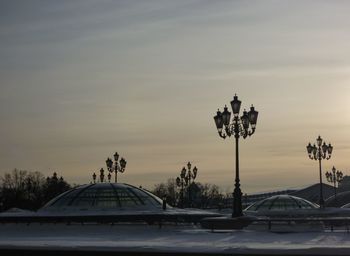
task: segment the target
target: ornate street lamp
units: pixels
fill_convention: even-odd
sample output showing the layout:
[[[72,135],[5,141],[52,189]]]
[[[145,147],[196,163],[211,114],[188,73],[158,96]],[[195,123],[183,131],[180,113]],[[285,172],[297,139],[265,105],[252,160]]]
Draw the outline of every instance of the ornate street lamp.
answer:
[[[324,159],[328,160],[330,159],[332,154],[333,148],[331,144],[327,145],[322,139],[319,135],[316,141],[317,145],[317,147],[314,143],[312,146],[310,142],[306,148],[307,148],[307,152],[310,159],[314,160],[319,161],[319,167],[320,187],[320,196],[319,203],[321,208],[324,208],[323,190],[322,185],[322,168],[321,161]]]
[[[104,173],[104,169],[102,167],[100,170],[100,182],[103,183],[104,181],[104,177],[105,177]]]
[[[92,176],[93,178],[93,182],[95,185],[96,181],[97,176],[95,172],[94,172]]]
[[[256,128],[258,113],[252,105],[249,112],[244,109],[243,114],[240,118],[239,115],[241,103],[236,94],[231,102],[233,114],[233,118],[231,121],[231,112],[229,112],[226,104],[223,112],[217,111],[217,115],[213,117],[220,137],[224,139],[228,136],[234,135],[236,147],[236,161],[235,182],[235,186],[233,194],[233,210],[232,217],[238,217],[243,215],[242,206],[242,193],[240,188],[239,167],[239,139],[241,136],[245,139],[253,134],[254,134]]]
[[[110,174],[111,173],[115,172],[115,183],[117,183],[117,174],[118,172],[122,173],[124,172],[126,167],[126,163],[127,163],[125,159],[123,158],[120,159],[118,163],[119,155],[117,152],[114,155],[114,163],[111,158],[107,158],[106,163],[107,168]]]
[[[181,203],[183,208],[183,201],[184,195],[183,197],[184,191],[184,186],[186,186],[188,190],[189,205],[192,206],[191,189],[191,185],[194,181],[197,176],[198,168],[195,166],[192,171],[191,167],[193,167],[189,161],[187,164],[187,169],[184,167],[182,168],[180,176],[176,178],[176,182],[178,187],[181,187]]]
[[[333,183],[335,199],[336,199],[336,192],[337,184],[335,183],[338,183],[338,187],[339,187],[339,183],[343,180],[343,174],[342,172],[338,170],[333,166],[331,172],[326,172],[326,175],[325,173],[328,182]]]
[[[181,188],[180,189],[180,208],[183,208],[184,204],[184,191],[185,181],[183,176],[181,174],[179,178],[178,176],[176,179],[176,183],[177,187]]]
[[[192,201],[191,190],[191,186],[197,176],[197,174],[198,170],[196,166],[194,167],[192,171],[191,170],[191,164],[192,163],[188,162],[187,167],[187,174],[185,176],[186,182],[188,185],[188,192],[189,202],[189,206],[192,207]],[[184,166],[182,170],[185,170],[186,173],[186,170]]]

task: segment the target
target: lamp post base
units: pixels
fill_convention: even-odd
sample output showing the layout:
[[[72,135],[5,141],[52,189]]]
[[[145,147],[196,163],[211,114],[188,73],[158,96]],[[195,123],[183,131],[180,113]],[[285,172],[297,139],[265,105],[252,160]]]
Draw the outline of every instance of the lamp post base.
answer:
[[[239,187],[237,187],[234,189],[233,198],[233,210],[232,217],[238,217],[243,216],[242,205],[242,193]]]

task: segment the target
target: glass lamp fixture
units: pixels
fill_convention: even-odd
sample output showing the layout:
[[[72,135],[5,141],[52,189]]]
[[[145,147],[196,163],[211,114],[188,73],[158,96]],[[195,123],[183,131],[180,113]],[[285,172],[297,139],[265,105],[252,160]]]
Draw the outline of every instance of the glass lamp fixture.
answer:
[[[239,101],[237,96],[236,93],[232,101],[231,102],[232,112],[233,110],[234,117],[238,117],[239,115],[241,105],[241,101],[240,100]]]

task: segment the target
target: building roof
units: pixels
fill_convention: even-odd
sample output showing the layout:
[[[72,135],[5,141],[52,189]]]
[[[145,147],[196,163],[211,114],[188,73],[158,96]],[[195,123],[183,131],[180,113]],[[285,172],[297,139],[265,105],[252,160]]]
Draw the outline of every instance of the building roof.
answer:
[[[313,185],[312,185],[300,190],[290,193],[290,195],[298,197],[305,199],[314,203],[319,203],[320,195],[320,185],[321,184],[317,183]],[[334,188],[331,186],[327,184],[323,183],[322,185],[323,195],[324,199],[325,199],[333,195],[334,193]]]
[[[341,207],[345,205],[350,203],[350,191],[344,191],[346,192],[337,193],[337,194],[335,197],[334,195],[328,198],[325,202],[325,203],[327,207]],[[350,207],[345,207],[348,208]]]

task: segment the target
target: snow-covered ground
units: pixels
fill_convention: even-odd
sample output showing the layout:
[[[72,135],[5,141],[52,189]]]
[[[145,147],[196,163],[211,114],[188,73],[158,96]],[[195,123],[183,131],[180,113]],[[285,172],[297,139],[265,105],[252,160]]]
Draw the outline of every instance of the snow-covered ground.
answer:
[[[317,232],[289,233],[274,233],[266,231],[257,231],[253,229],[232,231],[212,232],[193,225],[165,226],[161,228],[157,226],[124,224],[112,225],[98,225],[92,224],[80,225],[50,224],[0,224],[0,249],[26,249],[24,248],[59,250],[64,249],[71,250],[122,251],[139,252],[186,252],[231,254],[235,253],[244,254],[294,254],[305,255],[309,254],[316,255],[350,255],[350,235],[346,231],[330,232],[321,231]]]

